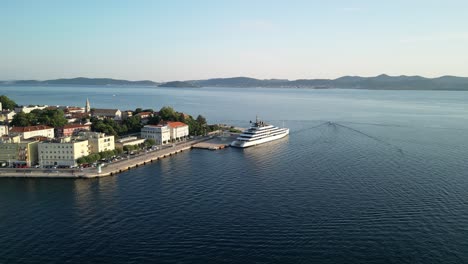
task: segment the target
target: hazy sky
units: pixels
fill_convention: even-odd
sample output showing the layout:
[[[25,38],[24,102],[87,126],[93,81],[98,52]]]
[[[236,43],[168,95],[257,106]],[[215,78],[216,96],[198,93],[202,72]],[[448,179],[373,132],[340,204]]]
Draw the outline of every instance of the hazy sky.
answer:
[[[468,1],[433,0],[377,1],[306,1],[217,0],[209,1],[198,0],[136,1],[72,0],[40,1],[0,0],[0,79],[43,79],[75,77],[79,76],[120,78],[133,80],[146,79],[158,81],[199,79],[217,77],[249,76],[259,78],[334,78],[344,75],[374,76],[383,73],[393,75],[422,75],[430,77],[445,75],[468,76]]]

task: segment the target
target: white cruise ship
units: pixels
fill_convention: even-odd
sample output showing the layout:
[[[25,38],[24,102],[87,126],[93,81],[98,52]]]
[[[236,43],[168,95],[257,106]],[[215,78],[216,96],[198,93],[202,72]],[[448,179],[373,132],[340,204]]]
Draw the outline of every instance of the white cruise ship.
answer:
[[[251,127],[241,133],[237,139],[231,143],[231,146],[234,147],[244,148],[264,143],[282,138],[289,134],[289,128],[281,128],[270,125],[258,120],[258,117],[255,123],[252,123]]]

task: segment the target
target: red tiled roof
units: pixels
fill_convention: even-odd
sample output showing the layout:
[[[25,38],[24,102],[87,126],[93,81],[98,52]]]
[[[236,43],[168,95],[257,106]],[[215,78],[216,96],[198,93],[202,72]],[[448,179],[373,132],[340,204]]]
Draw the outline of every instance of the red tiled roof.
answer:
[[[143,115],[150,115],[153,113],[151,112],[141,112],[137,114],[135,114],[140,116]]]
[[[42,125],[38,125],[40,126],[36,126],[20,127],[12,127],[10,131],[10,132],[17,133],[21,133],[40,130],[52,129],[53,128],[48,126]]]
[[[178,127],[188,126],[184,123],[182,122],[167,122],[167,125],[173,128]]]
[[[90,126],[91,125],[81,124],[66,124],[68,125],[64,125],[63,128],[63,129],[76,128],[89,128]]]

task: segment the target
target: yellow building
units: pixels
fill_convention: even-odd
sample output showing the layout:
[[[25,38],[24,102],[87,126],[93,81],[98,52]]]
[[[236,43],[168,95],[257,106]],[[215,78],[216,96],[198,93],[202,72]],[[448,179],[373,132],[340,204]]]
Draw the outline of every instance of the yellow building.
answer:
[[[90,153],[97,153],[105,151],[114,150],[115,148],[114,136],[107,136],[103,133],[95,132],[79,132],[79,137],[86,139],[89,141],[90,149]]]
[[[2,137],[0,141],[0,167],[4,167],[6,166],[10,167],[17,166],[32,166],[38,163],[38,141],[34,140],[23,140],[18,136],[13,137]]]
[[[46,141],[42,142],[38,144],[38,152],[39,164],[44,167],[47,166],[66,166],[68,167],[77,165],[76,160],[81,157],[86,156],[90,154],[89,149],[89,145],[88,140],[71,140],[71,138],[62,138],[62,139]]]

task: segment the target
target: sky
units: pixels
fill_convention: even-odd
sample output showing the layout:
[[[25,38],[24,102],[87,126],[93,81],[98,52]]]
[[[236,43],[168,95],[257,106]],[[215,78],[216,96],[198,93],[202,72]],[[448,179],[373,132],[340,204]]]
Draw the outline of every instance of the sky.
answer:
[[[38,80],[79,77],[101,77],[134,80],[168,81],[243,76],[265,79],[275,78],[288,79],[335,78],[346,75],[375,76],[384,73],[391,75],[418,75],[433,77],[445,75],[468,76],[468,1],[445,0],[339,1],[291,0],[287,1],[239,0],[234,1],[222,0],[147,0],[124,1],[88,0],[40,0],[0,0],[0,80],[34,79]]]

